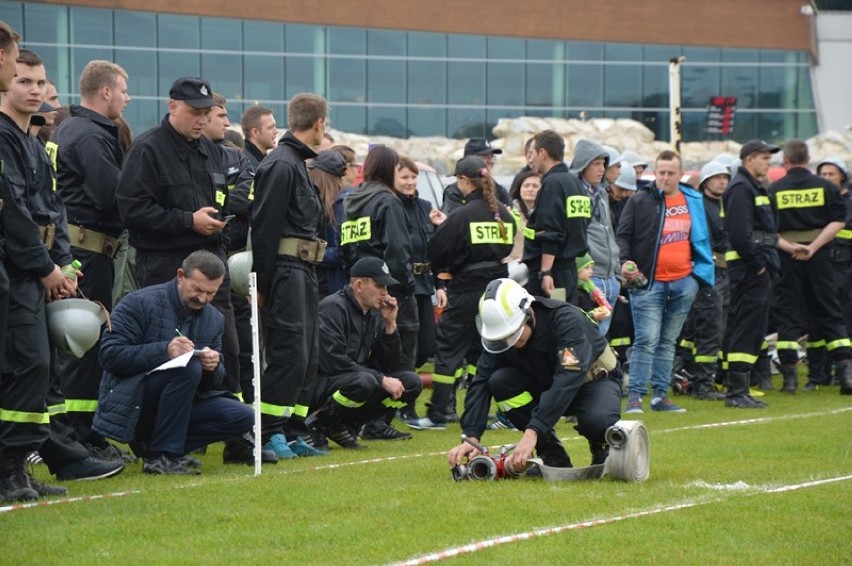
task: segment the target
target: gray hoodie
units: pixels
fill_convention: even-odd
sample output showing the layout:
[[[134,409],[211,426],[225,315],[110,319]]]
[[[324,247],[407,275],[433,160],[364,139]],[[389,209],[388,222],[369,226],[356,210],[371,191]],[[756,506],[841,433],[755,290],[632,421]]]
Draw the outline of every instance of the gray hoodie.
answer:
[[[616,243],[615,236],[611,221],[608,195],[601,184],[593,187],[582,178],[582,173],[594,159],[602,157],[606,160],[605,167],[609,163],[609,153],[602,146],[584,139],[577,142],[570,168],[570,172],[578,177],[592,199],[592,215],[588,226],[587,237],[589,252],[594,261],[593,276],[603,278],[608,278],[614,275],[620,275],[620,268],[619,249]]]

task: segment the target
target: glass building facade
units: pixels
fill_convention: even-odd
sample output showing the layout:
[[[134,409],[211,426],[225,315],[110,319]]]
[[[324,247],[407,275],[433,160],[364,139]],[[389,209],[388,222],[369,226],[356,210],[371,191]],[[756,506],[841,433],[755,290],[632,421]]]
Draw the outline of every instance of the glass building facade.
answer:
[[[403,137],[436,135],[460,138],[491,135],[491,129],[502,117],[629,117],[648,125],[660,140],[668,139],[668,60],[684,54],[682,71],[683,141],[706,141],[707,106],[711,96],[737,96],[737,114],[733,138],[740,142],[757,136],[770,140],[812,137],[818,130],[807,52],[552,40],[278,23],[32,3],[0,1],[0,17],[24,35],[24,45],[36,51],[45,61],[49,76],[57,85],[62,103],[78,102],[76,82],[83,67],[92,59],[110,59],[127,69],[132,100],[124,114],[137,134],[158,123],[165,112],[168,88],[177,76],[200,75],[229,100],[232,121],[248,106],[257,103],[273,108],[280,123],[286,122],[286,101],[296,93],[308,91],[323,95],[330,101],[332,128],[349,132]]]

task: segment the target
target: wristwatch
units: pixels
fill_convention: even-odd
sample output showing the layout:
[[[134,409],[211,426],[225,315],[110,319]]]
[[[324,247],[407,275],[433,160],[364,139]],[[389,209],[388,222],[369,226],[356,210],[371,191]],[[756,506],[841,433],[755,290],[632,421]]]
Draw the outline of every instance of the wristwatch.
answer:
[[[540,273],[540,277],[542,278],[546,276],[552,276],[551,270],[542,270]]]

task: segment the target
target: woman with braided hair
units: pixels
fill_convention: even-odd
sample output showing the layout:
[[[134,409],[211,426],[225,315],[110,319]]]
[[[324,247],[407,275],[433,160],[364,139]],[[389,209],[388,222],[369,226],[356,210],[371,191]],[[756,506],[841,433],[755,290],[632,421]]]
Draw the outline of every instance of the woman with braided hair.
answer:
[[[435,368],[432,378],[433,395],[426,417],[405,423],[416,429],[445,429],[448,420],[457,420],[454,402],[455,381],[464,374],[463,360],[466,360],[468,373],[473,374],[481,351],[481,346],[475,323],[479,300],[489,281],[509,275],[503,260],[511,251],[517,228],[513,216],[496,198],[495,183],[482,156],[466,156],[457,163],[455,173],[458,185],[466,204],[452,212],[436,232],[429,244],[428,255],[433,273],[437,274],[436,281],[438,306],[446,308],[438,323],[436,339]]]

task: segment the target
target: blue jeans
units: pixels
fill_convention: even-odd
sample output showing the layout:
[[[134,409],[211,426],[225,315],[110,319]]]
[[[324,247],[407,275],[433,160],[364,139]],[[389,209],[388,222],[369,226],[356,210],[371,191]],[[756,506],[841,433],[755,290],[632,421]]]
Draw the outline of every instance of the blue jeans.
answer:
[[[620,284],[617,277],[613,276],[606,279],[594,276],[591,279],[597,288],[603,291],[610,305],[614,308],[619,294]],[[612,321],[612,316],[599,322],[599,327],[600,335],[605,337]]]
[[[635,330],[635,338],[630,366],[629,383],[628,388],[630,393],[641,395],[647,391],[647,383],[651,381],[654,396],[666,395],[669,390],[675,351],[675,344],[698,290],[698,282],[691,275],[682,279],[669,282],[654,281],[649,289],[632,289],[629,295]]]

